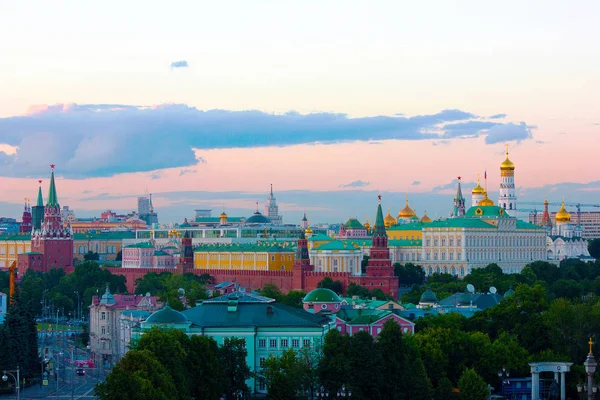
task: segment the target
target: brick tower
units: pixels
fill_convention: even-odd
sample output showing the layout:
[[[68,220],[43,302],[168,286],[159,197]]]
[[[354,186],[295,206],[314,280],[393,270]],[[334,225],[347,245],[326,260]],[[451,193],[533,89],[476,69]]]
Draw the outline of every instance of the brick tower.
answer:
[[[29,201],[29,199],[25,199],[24,209],[22,217],[22,224],[21,222],[19,233],[28,234],[32,232],[32,220],[31,207]]]
[[[183,271],[186,269],[194,269],[194,257],[192,239],[190,231],[186,230],[184,235],[181,240],[181,244],[179,264],[177,267]]]
[[[296,290],[304,290],[304,273],[314,271],[314,267],[310,263],[308,248],[308,243],[305,235],[304,230],[301,230],[300,236],[297,242],[297,249],[295,257],[295,263],[293,267],[293,272],[292,287]]]
[[[32,234],[31,253],[37,253],[42,255],[41,260],[41,265],[35,267],[36,270],[40,270],[46,272],[50,269],[73,266],[73,234],[70,227],[64,227],[61,215],[61,210],[58,201],[54,175],[54,163],[51,166],[51,177],[47,204],[44,209],[44,219],[39,229],[34,230]]]

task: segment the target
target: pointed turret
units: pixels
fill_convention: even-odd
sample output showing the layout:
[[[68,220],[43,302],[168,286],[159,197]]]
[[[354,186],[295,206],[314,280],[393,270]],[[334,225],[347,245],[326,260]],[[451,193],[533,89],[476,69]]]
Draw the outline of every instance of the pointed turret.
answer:
[[[42,184],[42,180],[38,180],[39,184],[38,192],[37,203],[36,205],[40,207],[44,207],[43,200],[41,182]]]
[[[49,192],[48,201],[46,205],[46,207],[59,207],[59,206],[55,184],[54,169],[55,164],[51,164],[51,178]]]
[[[41,225],[43,221],[44,215],[44,208],[42,192],[42,188],[41,186],[42,180],[38,180],[39,187],[38,188],[38,194],[36,206],[32,207],[32,227],[33,231],[41,229]]]
[[[462,193],[461,184],[461,178],[460,176],[457,178],[458,184],[456,197],[454,199],[454,205],[453,216],[458,217],[463,216],[465,213],[465,201],[464,197]]]
[[[378,198],[378,205],[375,224],[373,228],[373,237],[383,237],[383,236],[387,237],[387,235],[385,229],[385,225],[381,204],[381,195],[379,195]]]

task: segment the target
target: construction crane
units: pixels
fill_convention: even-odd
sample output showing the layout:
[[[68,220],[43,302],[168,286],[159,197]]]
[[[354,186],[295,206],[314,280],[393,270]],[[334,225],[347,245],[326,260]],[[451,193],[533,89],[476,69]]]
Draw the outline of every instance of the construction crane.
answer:
[[[600,208],[600,204],[579,203],[577,202],[564,202],[565,206],[570,207],[576,207],[577,213],[577,225],[580,226],[581,224],[581,207],[593,207]],[[526,205],[531,205],[535,206],[539,205],[544,206],[544,202],[520,201],[519,204]],[[560,202],[549,202],[548,205],[553,206],[560,206],[564,203]]]
[[[13,260],[13,262],[9,268],[9,300],[11,305],[13,303],[13,299],[15,287],[15,271],[17,266],[17,262]]]

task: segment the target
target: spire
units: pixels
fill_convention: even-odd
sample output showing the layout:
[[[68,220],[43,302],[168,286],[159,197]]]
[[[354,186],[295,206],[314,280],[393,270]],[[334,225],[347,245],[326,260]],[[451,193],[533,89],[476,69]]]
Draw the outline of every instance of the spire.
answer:
[[[48,199],[47,206],[59,206],[57,196],[55,185],[54,170],[55,165],[51,163],[51,178],[49,191],[49,195]]]
[[[461,182],[461,178],[459,175],[457,178],[458,182],[457,193],[456,198],[459,199],[463,199],[462,188],[461,190],[461,185],[460,180]]]
[[[42,180],[38,180],[39,186],[38,191],[37,204],[35,204],[39,207],[44,207],[43,201],[42,190],[41,186]]]
[[[273,185],[271,182],[270,187],[270,194],[272,198],[273,196]]]
[[[375,225],[373,229],[373,236],[386,236],[386,234],[383,214],[381,204],[381,195],[379,195],[378,198],[378,206],[376,216],[376,220]]]

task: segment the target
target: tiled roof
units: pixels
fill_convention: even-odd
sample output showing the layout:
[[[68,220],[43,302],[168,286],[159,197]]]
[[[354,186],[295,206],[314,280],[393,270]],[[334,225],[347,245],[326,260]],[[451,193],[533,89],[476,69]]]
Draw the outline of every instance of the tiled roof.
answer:
[[[193,250],[196,252],[221,252],[232,253],[236,252],[249,253],[263,252],[272,253],[276,252],[291,253],[296,251],[295,244],[291,242],[282,242],[268,241],[266,242],[260,242],[256,244],[203,244],[198,246]]]
[[[206,303],[184,311],[183,312],[186,318],[192,322],[193,326],[206,328],[211,327],[278,327],[282,328],[291,327],[300,327],[321,329],[323,325],[327,324],[330,319],[326,316],[307,312],[303,310],[281,304],[273,303],[239,303],[234,311],[228,311],[229,307],[227,303]]]
[[[0,235],[0,241],[23,241],[30,242],[31,240],[31,234],[6,234],[4,235]]]
[[[365,309],[360,309],[348,308],[344,307],[337,313],[337,317],[341,319],[350,325],[361,325],[370,324],[393,313],[387,310]]]
[[[132,244],[130,245],[124,247],[126,248],[154,248],[154,245],[150,242],[141,242],[139,243]]]
[[[521,220],[517,220],[516,223],[516,228],[519,229],[530,229],[541,230],[545,230],[545,228],[544,227],[529,223]]]
[[[231,300],[236,300],[238,304],[251,303],[272,303],[276,301],[271,298],[266,297],[251,293],[243,292],[236,292],[217,297],[202,301],[204,303],[220,303],[227,304]]]
[[[420,230],[424,227],[426,227],[430,225],[430,223],[416,222],[410,222],[412,223],[402,224],[398,224],[391,227],[386,230],[389,231],[394,231],[413,230]]]
[[[482,220],[478,218],[451,218],[449,219],[432,221],[432,222],[427,224],[422,229],[446,228],[468,228],[491,229],[497,229],[497,227]]]
[[[351,229],[364,229],[364,226],[355,218],[351,218],[345,223],[346,228]]]
[[[307,240],[311,241],[331,241],[336,240],[326,235],[322,234],[318,234],[318,235],[313,236]]]
[[[315,250],[320,251],[333,251],[354,250],[361,250],[351,242],[339,240],[335,240],[318,246]]]

